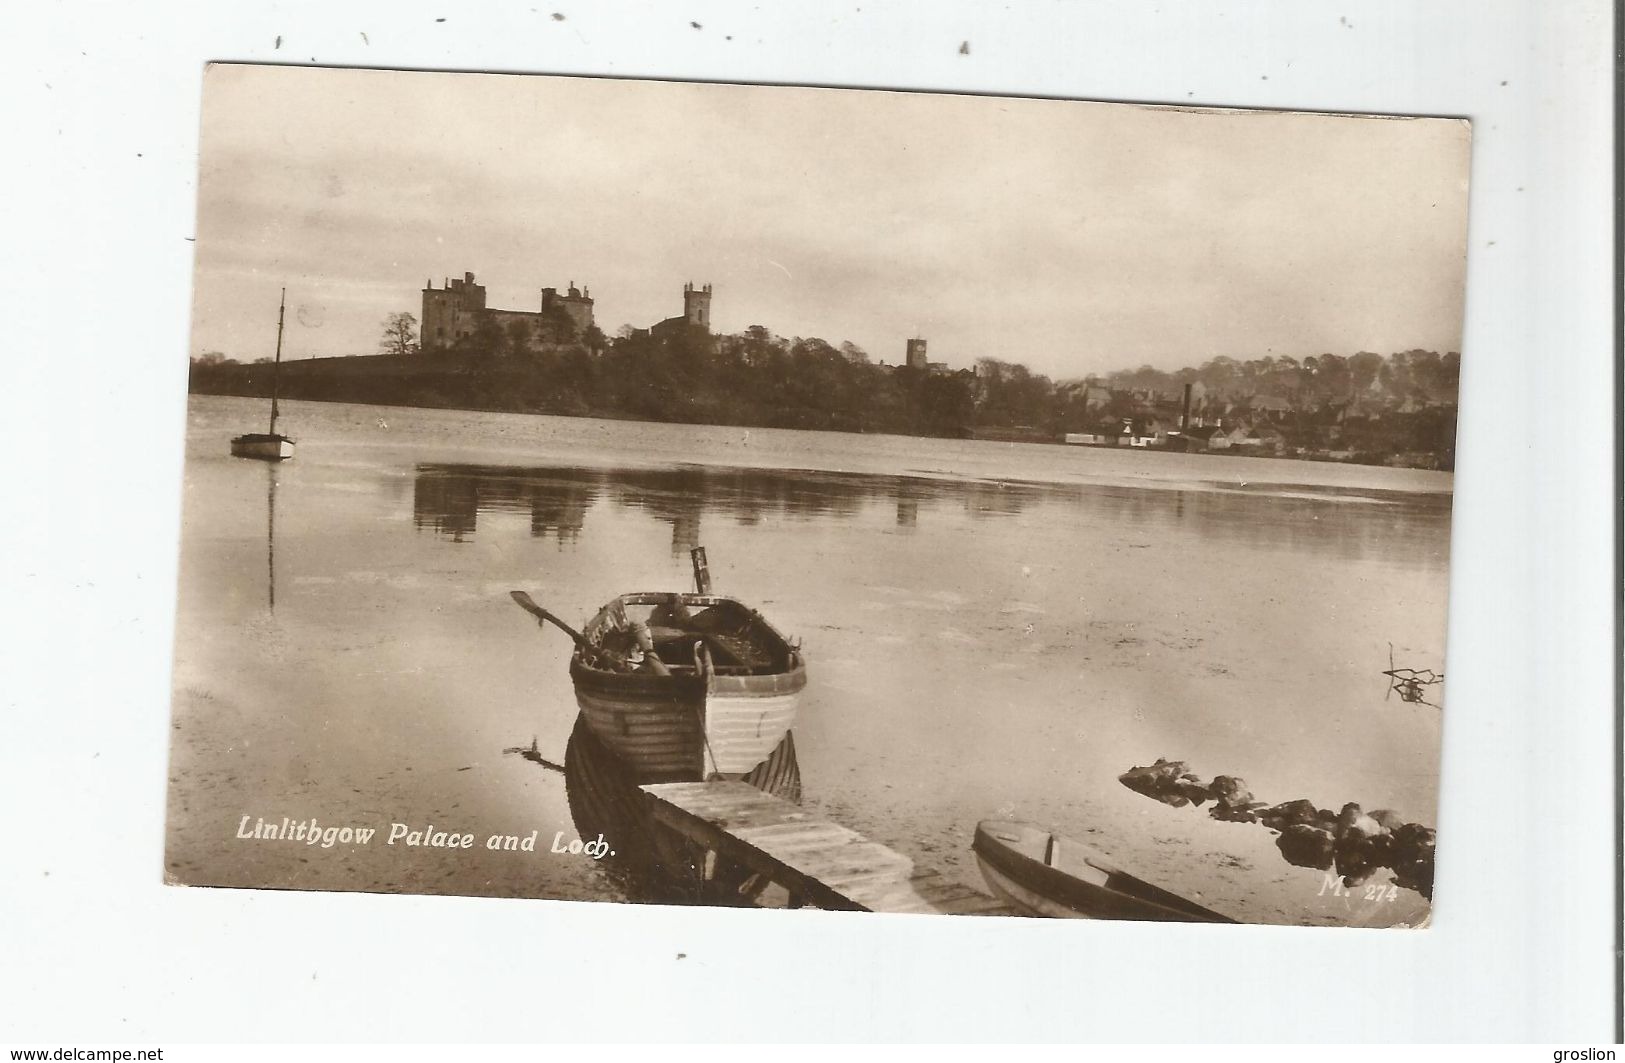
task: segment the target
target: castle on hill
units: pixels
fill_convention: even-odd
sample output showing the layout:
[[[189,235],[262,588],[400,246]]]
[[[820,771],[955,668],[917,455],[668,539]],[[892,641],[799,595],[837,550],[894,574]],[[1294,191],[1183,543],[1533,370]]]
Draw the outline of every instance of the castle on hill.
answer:
[[[585,287],[577,288],[573,280],[563,294],[553,287],[542,288],[538,311],[500,309],[487,306],[485,286],[476,282],[473,272],[465,272],[461,278],[446,278],[438,289],[428,280],[422,292],[420,346],[424,351],[451,348],[493,328],[510,341],[521,337],[524,350],[537,351],[584,341],[595,327],[594,301]],[[712,286],[686,283],[683,290],[683,314],[663,320],[643,331],[662,338],[694,329],[709,335]]]
[[[581,341],[595,325],[592,299],[586,288],[577,288],[572,280],[563,295],[555,287],[542,288],[539,311],[506,310],[486,306],[486,287],[476,282],[473,272],[465,272],[462,278],[449,278],[437,290],[428,279],[422,293],[421,346],[424,350],[448,348],[494,326],[506,336],[524,335],[524,346],[531,351]]]
[[[588,290],[571,282],[563,293],[553,286],[541,289],[539,311],[515,310],[488,307],[485,286],[478,283],[473,272],[465,272],[461,278],[446,278],[438,289],[428,280],[422,292],[420,347],[423,351],[447,350],[493,333],[512,348],[535,352],[586,342],[596,329],[594,302]],[[633,335],[667,339],[693,334],[710,336],[713,285],[688,282],[683,285],[681,314],[661,320],[645,329],[633,329]],[[906,340],[905,360],[899,367],[932,376],[956,375],[946,363],[928,361],[928,340],[917,335]],[[957,375],[976,376],[974,369],[957,371]]]

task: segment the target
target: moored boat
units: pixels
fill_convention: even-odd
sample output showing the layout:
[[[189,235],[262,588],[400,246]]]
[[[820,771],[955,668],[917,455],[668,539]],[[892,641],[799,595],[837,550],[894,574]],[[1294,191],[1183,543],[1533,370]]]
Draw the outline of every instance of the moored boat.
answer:
[[[1116,867],[1091,846],[1027,823],[988,819],[977,825],[972,846],[986,881],[995,893],[1022,914],[1045,917],[1229,923],[1238,921],[1153,885]]]
[[[744,775],[766,759],[784,738],[793,723],[807,673],[800,653],[755,610],[732,598],[702,594],[638,593],[621,595],[604,606],[586,625],[569,667],[578,706],[592,732],[645,783]],[[637,629],[647,630],[651,645],[641,651],[647,661],[637,661]]]
[[[233,438],[230,442],[230,452],[232,456],[272,461],[280,461],[293,457],[295,440],[276,431],[279,414],[278,399],[282,341],[284,328],[285,300],[285,287],[281,295],[275,356],[273,362],[269,429],[264,433],[246,433]]]
[[[594,736],[631,770],[637,784],[741,777],[768,759],[792,727],[807,678],[802,652],[759,613],[739,600],[711,593],[702,549],[694,551],[698,593],[654,592],[623,594],[605,604],[578,633],[519,591],[511,595],[525,610],[569,633],[576,646],[569,667],[578,709]]]

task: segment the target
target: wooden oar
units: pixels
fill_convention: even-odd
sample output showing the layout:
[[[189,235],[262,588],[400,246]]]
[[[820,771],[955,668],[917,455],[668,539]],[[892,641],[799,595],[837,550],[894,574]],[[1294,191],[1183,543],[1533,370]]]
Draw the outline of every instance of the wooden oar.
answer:
[[[525,591],[513,590],[510,594],[515,603],[542,622],[552,623],[570,636],[574,643],[585,651],[591,652],[593,649],[582,634],[539,605]]]
[[[584,636],[538,604],[525,591],[513,590],[510,595],[517,604],[542,622],[551,623],[569,635],[587,660],[599,657],[607,658],[616,664],[620,670],[632,670],[632,664],[619,654],[612,653],[589,643]],[[646,624],[632,624],[632,630],[644,655],[644,659],[654,673],[661,676],[670,676],[670,670],[654,651],[652,637]]]

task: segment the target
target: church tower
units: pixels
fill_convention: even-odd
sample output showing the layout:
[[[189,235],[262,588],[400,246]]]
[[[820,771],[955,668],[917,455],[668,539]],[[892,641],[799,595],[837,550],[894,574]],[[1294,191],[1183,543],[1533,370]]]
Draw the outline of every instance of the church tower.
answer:
[[[712,285],[708,283],[697,289],[691,282],[684,285],[684,323],[710,332],[710,308],[712,293]]]
[[[928,370],[927,351],[927,341],[923,338],[908,338],[906,345],[906,364],[909,368],[924,371]]]

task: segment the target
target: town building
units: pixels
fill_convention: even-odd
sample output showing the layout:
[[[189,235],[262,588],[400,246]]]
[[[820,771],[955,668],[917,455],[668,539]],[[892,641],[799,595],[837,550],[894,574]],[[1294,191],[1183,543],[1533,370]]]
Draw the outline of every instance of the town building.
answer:
[[[1063,440],[1066,444],[1092,446],[1116,446],[1122,433],[1122,426],[1119,422],[1107,420],[1100,422],[1094,427],[1082,432],[1063,434]]]
[[[1248,408],[1255,417],[1278,421],[1288,416],[1293,411],[1292,403],[1279,395],[1260,394],[1251,396],[1247,401]]]
[[[1238,440],[1246,438],[1244,429],[1239,426],[1228,431],[1221,426],[1201,426],[1188,429],[1181,433],[1186,451],[1207,450],[1222,450],[1231,448]]]
[[[975,377],[975,370],[953,370],[947,363],[928,361],[927,340],[919,337],[906,339],[905,354],[905,361],[895,368],[906,368],[935,376],[958,375]],[[882,360],[881,365],[886,365]]]
[[[1110,404],[1113,398],[1112,391],[1091,379],[1086,381],[1081,390],[1080,397],[1085,410],[1093,411],[1098,410]]]

